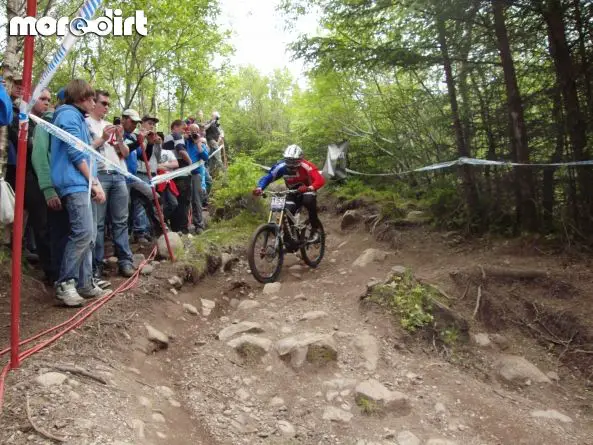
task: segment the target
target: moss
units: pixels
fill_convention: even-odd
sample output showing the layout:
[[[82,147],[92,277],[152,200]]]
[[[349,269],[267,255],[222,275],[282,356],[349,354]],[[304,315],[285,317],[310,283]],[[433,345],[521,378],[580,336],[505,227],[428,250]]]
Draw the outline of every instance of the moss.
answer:
[[[367,398],[362,395],[357,396],[355,401],[361,410],[362,414],[371,415],[379,412],[380,408],[376,402]]]

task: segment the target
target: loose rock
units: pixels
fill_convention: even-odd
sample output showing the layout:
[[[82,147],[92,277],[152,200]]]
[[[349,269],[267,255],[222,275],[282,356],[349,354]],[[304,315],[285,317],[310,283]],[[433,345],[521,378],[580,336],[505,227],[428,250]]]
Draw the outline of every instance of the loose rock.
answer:
[[[199,315],[199,313],[198,309],[194,306],[188,303],[184,303],[183,306],[184,310],[189,313],[193,315]]]
[[[270,406],[273,407],[281,407],[285,405],[285,400],[280,397],[273,397],[270,401]]]
[[[133,265],[136,269],[139,268],[140,264],[146,260],[145,255],[140,253],[141,254],[134,254],[132,258],[133,262]]]
[[[249,359],[256,359],[261,357],[269,351],[272,345],[272,341],[266,338],[250,335],[241,335],[241,336],[230,341],[227,344],[235,349],[242,357]]]
[[[241,311],[245,311],[250,310],[256,308],[260,306],[260,303],[254,300],[245,300],[238,304],[237,310]]]
[[[149,264],[142,266],[141,273],[142,275],[147,276],[152,274],[154,270],[154,267],[151,265],[147,265]]]
[[[537,418],[543,418],[553,420],[557,420],[564,423],[571,423],[573,420],[569,417],[553,409],[542,411],[535,411],[531,412],[531,416]]]
[[[179,277],[175,275],[168,279],[168,283],[172,286],[177,289],[180,289],[183,285],[183,280]]]
[[[472,336],[472,338],[475,344],[481,347],[487,347],[491,345],[491,341],[488,334],[486,333],[477,333]]]
[[[263,289],[263,293],[266,295],[277,295],[279,292],[282,286],[282,284],[278,282],[274,282],[276,283],[269,283],[265,285]]]
[[[168,236],[170,245],[174,255],[177,255],[178,252],[183,251],[183,242],[180,236],[175,232],[168,232]],[[157,241],[157,249],[159,256],[168,259],[169,255],[164,235],[161,235]]]
[[[447,439],[433,438],[434,439],[429,439],[426,443],[426,445],[458,445],[458,443],[454,441],[448,440]]]
[[[36,377],[35,381],[42,386],[47,387],[61,385],[68,379],[67,375],[57,372],[49,372]]]
[[[153,342],[157,344],[160,348],[164,349],[168,347],[169,341],[169,337],[165,334],[151,326],[147,324],[145,326],[148,332],[148,339]]]
[[[156,412],[152,414],[152,417],[153,421],[160,423],[166,423],[166,419],[165,418],[161,413]]]
[[[323,420],[327,420],[335,422],[346,423],[350,422],[353,416],[353,414],[336,407],[330,406],[325,408],[323,415]]]
[[[355,347],[363,357],[365,361],[365,367],[368,371],[372,371],[376,369],[379,357],[379,346],[377,340],[371,335],[367,331],[354,339],[353,343]]]
[[[326,312],[322,311],[312,311],[304,314],[299,320],[300,321],[310,321],[319,319],[327,317],[328,315]]]
[[[220,331],[218,335],[218,340],[225,341],[239,334],[244,333],[260,333],[264,332],[263,328],[259,323],[251,322],[242,322],[237,324],[231,325],[227,327]]]
[[[221,269],[224,271],[229,271],[235,263],[239,261],[239,259],[237,256],[227,253],[222,253],[221,258]]]
[[[332,336],[328,335],[312,333],[309,332],[286,338],[281,340],[276,343],[276,349],[281,358],[286,360],[290,360],[291,365],[296,368],[300,367],[307,361],[314,364],[322,365],[337,360],[337,350]]]
[[[290,423],[289,422],[284,420],[280,420],[277,424],[279,430],[282,434],[283,436],[288,437],[295,437],[296,433],[295,427]]]
[[[340,226],[342,231],[346,230],[353,227],[357,224],[362,221],[362,216],[358,211],[354,210],[347,210],[342,217]]]
[[[494,368],[500,377],[507,382],[512,382],[521,384],[525,384],[529,381],[537,383],[551,383],[550,379],[534,365],[521,356],[505,355],[501,355],[495,363]]]
[[[420,439],[410,431],[401,431],[397,436],[397,441],[398,445],[420,445],[421,443]]]
[[[406,415],[410,413],[411,409],[409,398],[403,393],[396,391],[391,391],[375,379],[370,379],[358,384],[355,389],[355,400],[357,404],[362,410],[368,414],[383,411],[388,411],[396,413],[400,415]]]
[[[159,386],[158,388],[157,386],[157,391],[164,397],[168,399],[174,397],[175,394],[173,390],[170,388],[166,386]]]
[[[209,316],[212,311],[215,307],[215,302],[210,300],[205,299],[201,299],[202,307],[202,315],[206,317]]]
[[[388,254],[387,252],[376,249],[366,249],[354,262],[353,265],[355,267],[365,267],[374,262],[381,262],[385,260]]]

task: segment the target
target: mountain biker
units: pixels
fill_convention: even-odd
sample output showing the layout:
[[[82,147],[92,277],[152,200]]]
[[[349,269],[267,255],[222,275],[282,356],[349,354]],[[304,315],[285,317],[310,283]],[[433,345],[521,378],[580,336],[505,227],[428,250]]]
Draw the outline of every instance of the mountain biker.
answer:
[[[321,225],[317,212],[317,208],[316,191],[325,186],[325,180],[315,165],[304,158],[303,150],[297,145],[292,144],[286,148],[283,155],[283,159],[276,163],[258,182],[257,187],[252,191],[255,196],[261,196],[264,189],[270,184],[278,179],[283,178],[288,189],[297,191],[300,193],[289,198],[286,202],[286,208],[294,214],[299,209],[303,206],[307,209],[312,228],[311,235],[309,239],[310,242],[317,242],[319,238],[318,230]]]

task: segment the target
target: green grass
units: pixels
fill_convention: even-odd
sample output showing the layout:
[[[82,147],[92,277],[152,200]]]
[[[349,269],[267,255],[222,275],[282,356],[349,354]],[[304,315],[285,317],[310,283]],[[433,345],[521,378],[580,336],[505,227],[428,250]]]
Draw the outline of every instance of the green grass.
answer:
[[[394,275],[388,283],[375,286],[371,292],[371,299],[381,304],[385,304],[399,320],[402,327],[412,334],[435,320],[431,312],[430,296],[433,292],[430,288],[415,281],[409,272],[402,276],[398,275]]]

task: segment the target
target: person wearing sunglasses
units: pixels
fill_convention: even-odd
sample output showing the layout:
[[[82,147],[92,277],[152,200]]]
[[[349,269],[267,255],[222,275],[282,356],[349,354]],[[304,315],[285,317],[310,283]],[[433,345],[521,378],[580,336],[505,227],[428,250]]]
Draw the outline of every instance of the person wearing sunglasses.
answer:
[[[122,277],[131,277],[135,272],[128,234],[128,190],[125,177],[110,165],[99,161],[97,163],[98,179],[105,193],[105,202],[96,205],[97,233],[93,258],[93,271],[94,279],[100,287],[107,288],[110,284],[102,279],[103,275],[103,265],[105,246],[105,229],[106,215],[109,210],[113,241],[118,259],[119,272]],[[86,119],[94,142],[99,139],[96,150],[113,163],[126,170],[125,158],[130,154],[127,145],[123,144],[123,128],[119,126],[113,126],[104,119],[108,113],[111,105],[109,92],[97,89],[95,97],[95,106]],[[101,136],[106,128],[113,128],[113,132],[108,141],[100,141]]]

